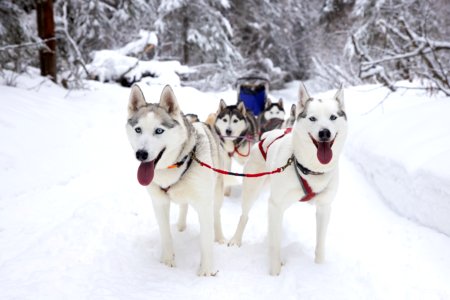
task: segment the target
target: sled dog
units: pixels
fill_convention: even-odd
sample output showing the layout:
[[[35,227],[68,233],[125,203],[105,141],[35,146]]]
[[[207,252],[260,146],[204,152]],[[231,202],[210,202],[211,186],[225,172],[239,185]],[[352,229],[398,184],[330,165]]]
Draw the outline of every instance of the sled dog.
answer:
[[[180,205],[180,218],[178,222],[178,228],[181,232],[186,226],[187,204],[191,205],[197,212],[200,225],[200,239],[201,253],[200,266],[198,272],[198,276],[209,276],[217,274],[213,264],[213,247],[214,239],[219,242],[224,242],[220,220],[220,209],[223,199],[223,177],[203,167],[195,161],[193,157],[212,165],[222,167],[223,156],[220,152],[219,140],[217,135],[205,124],[200,122],[190,123],[181,111],[174,93],[170,86],[166,86],[163,90],[158,103],[147,103],[141,89],[135,84],[131,91],[128,107],[128,121],[126,127],[127,134],[136,158],[140,163],[137,173],[137,179],[141,185],[146,186],[151,198],[160,232],[162,249],[161,256],[161,262],[171,267],[175,267],[175,260],[170,229],[169,211],[171,201]]]
[[[220,100],[219,108],[216,114],[215,123],[215,128],[217,133],[220,137],[223,147],[230,157],[234,157],[242,166],[248,158],[251,146],[258,140],[258,127],[256,119],[251,112],[246,110],[244,103],[240,101],[235,105],[231,105],[227,106],[224,100]]]
[[[295,123],[292,129],[273,130],[263,135],[262,140],[252,148],[250,156],[244,168],[244,173],[255,173],[272,170],[284,166],[284,171],[270,176],[269,218],[268,219],[269,267],[271,275],[279,275],[282,266],[281,253],[282,225],[283,213],[289,206],[299,201],[312,201],[316,206],[316,234],[315,263],[323,263],[325,256],[325,237],[331,210],[331,203],[336,193],[338,182],[338,162],[347,134],[347,122],[344,106],[342,86],[332,99],[311,98],[301,83]],[[243,187],[242,214],[235,233],[229,244],[234,245],[241,245],[242,237],[248,218],[249,210],[256,199],[264,181],[264,177],[253,178],[243,177]]]
[[[264,109],[259,116],[258,121],[259,119],[260,136],[265,132],[275,129],[278,129],[282,127],[284,121],[285,115],[283,104],[283,100],[280,98],[278,102],[272,102],[268,97],[265,102]]]

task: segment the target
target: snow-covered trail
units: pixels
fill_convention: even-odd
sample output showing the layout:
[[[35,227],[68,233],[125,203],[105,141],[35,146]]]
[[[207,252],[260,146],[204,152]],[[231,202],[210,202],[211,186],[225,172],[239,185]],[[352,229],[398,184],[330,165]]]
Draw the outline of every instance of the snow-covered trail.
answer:
[[[284,221],[283,255],[286,262],[279,277],[268,276],[266,233],[266,190],[252,210],[241,248],[230,248],[223,245],[215,245],[216,266],[220,272],[216,278],[199,278],[195,274],[199,260],[198,227],[196,214],[191,210],[188,216],[188,228],[182,234],[173,229],[177,268],[170,269],[159,263],[159,234],[148,195],[136,180],[136,165],[124,133],[125,103],[116,99],[126,96],[126,90],[113,88],[107,95],[111,99],[89,104],[97,95],[89,95],[89,101],[78,103],[82,111],[71,114],[72,122],[58,124],[57,135],[68,131],[78,119],[90,121],[73,135],[62,138],[61,150],[77,149],[78,157],[71,157],[74,167],[65,172],[64,180],[56,176],[47,180],[45,185],[24,189],[0,198],[0,299],[285,299],[450,299],[450,287],[448,280],[450,273],[450,238],[400,217],[388,209],[357,168],[344,155],[341,165],[341,182],[337,198],[334,204],[327,242],[327,259],[324,265],[314,265],[314,207],[301,203],[291,207],[286,213]],[[234,188],[232,197],[226,199],[222,211],[224,232],[227,238],[232,236],[240,214],[240,188]],[[61,166],[48,159],[45,163],[55,172]],[[46,131],[34,138],[44,140],[50,132]],[[172,215],[175,224],[177,209],[173,206]],[[47,116],[43,115],[41,121],[45,123]],[[90,110],[87,118],[83,112]]]

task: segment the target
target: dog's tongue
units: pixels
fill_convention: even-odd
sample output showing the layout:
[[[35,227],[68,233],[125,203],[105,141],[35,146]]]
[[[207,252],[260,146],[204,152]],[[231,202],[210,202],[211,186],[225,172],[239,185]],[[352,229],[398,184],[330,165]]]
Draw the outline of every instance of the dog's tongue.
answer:
[[[320,142],[318,143],[317,152],[317,157],[321,164],[327,164],[331,161],[333,153],[331,148],[332,144],[331,142]]]
[[[145,186],[149,185],[152,181],[154,176],[154,161],[149,161],[151,162],[145,162],[141,163],[138,169],[137,176],[138,180],[141,185]]]

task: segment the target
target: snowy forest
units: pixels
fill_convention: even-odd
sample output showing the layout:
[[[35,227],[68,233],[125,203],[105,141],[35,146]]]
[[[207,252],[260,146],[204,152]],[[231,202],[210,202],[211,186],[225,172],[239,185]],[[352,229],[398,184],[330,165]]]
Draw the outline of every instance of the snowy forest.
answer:
[[[176,60],[196,71],[182,76],[183,85],[209,90],[227,87],[239,76],[249,72],[259,72],[269,77],[272,87],[279,88],[289,81],[315,78],[321,80],[324,90],[342,82],[349,85],[365,83],[381,83],[392,90],[396,89],[395,81],[422,79],[430,89],[439,89],[450,97],[450,17],[450,6],[447,0],[317,0],[313,1],[225,0],[82,0],[53,1],[54,37],[51,42],[56,41],[56,56],[57,82],[68,88],[80,88],[80,79],[95,77],[86,66],[92,61],[94,51],[105,49],[117,49],[138,38],[141,30],[157,33],[157,40],[152,46],[150,55],[144,51],[126,54],[143,59]],[[28,66],[39,67],[39,51],[50,51],[47,40],[38,34],[36,10],[39,3],[52,1],[16,0],[1,0],[0,5],[0,76],[15,77],[3,71],[10,70],[17,74],[26,72]],[[15,78],[6,78],[13,86]]]

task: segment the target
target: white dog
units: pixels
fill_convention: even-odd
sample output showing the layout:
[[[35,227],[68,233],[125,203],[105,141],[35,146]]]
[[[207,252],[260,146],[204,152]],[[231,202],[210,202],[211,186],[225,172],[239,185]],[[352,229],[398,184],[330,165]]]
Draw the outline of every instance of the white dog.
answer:
[[[174,253],[170,229],[169,210],[172,201],[181,205],[180,219],[178,223],[179,230],[184,230],[186,223],[187,204],[191,205],[197,211],[200,225],[201,262],[198,274],[202,276],[209,276],[217,274],[213,264],[213,251],[214,233],[216,241],[224,242],[220,221],[220,209],[223,199],[223,176],[200,166],[193,157],[212,165],[223,167],[223,157],[227,154],[221,149],[218,136],[206,124],[198,122],[190,123],[181,111],[172,89],[168,85],[163,89],[159,103],[147,103],[142,92],[138,86],[133,85],[129,99],[128,112],[127,133],[136,157],[141,163],[138,169],[138,181],[147,188],[152,200],[156,218],[159,226],[162,245],[161,261],[171,267],[175,266]]]
[[[282,265],[281,254],[282,222],[284,211],[291,205],[299,201],[307,201],[312,200],[316,205],[316,239],[315,262],[320,263],[324,261],[325,255],[325,238],[331,210],[331,203],[336,193],[338,184],[338,161],[347,133],[347,119],[344,110],[343,92],[341,87],[333,98],[329,99],[311,98],[301,83],[295,123],[292,130],[275,130],[266,133],[260,143],[253,147],[249,159],[244,168],[244,173],[256,173],[274,170],[280,167],[285,167],[283,171],[270,176],[270,189],[268,231],[269,252],[270,260],[270,275],[279,275]],[[254,178],[245,177],[243,181],[243,191],[242,214],[235,234],[229,244],[234,245],[241,245],[242,237],[248,218],[249,210],[256,199],[264,182],[264,177]]]

